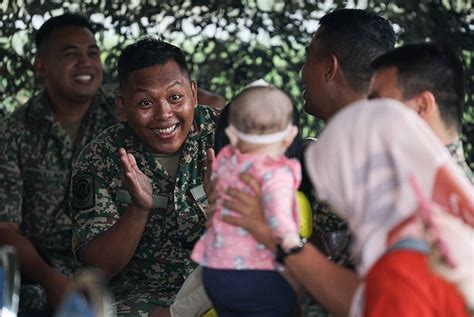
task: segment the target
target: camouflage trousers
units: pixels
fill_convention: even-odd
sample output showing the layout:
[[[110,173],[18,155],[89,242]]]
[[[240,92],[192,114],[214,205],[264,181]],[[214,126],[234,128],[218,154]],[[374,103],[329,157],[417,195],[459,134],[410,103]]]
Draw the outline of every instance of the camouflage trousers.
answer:
[[[138,296],[131,300],[119,301],[121,300],[115,302],[115,306],[117,313],[117,317],[148,317],[151,312],[160,307],[168,307],[172,303],[163,301],[155,300],[151,301],[148,296],[142,295],[144,296]]]
[[[127,283],[120,288],[118,288],[114,285],[112,289],[115,297],[115,306],[118,317],[146,317],[157,308],[162,307],[169,307],[172,303],[177,292],[177,290],[171,289],[166,287],[162,288],[156,286],[152,287],[147,286],[140,283],[133,285]]]

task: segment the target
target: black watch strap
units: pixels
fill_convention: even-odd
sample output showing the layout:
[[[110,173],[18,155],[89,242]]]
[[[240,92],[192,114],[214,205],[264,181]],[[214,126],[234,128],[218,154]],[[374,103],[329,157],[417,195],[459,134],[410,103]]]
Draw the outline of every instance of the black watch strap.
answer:
[[[277,244],[276,251],[276,260],[279,264],[284,265],[284,261],[287,256],[296,254],[300,252],[303,248],[307,240],[303,238],[298,245],[288,250],[284,250],[281,244]]]

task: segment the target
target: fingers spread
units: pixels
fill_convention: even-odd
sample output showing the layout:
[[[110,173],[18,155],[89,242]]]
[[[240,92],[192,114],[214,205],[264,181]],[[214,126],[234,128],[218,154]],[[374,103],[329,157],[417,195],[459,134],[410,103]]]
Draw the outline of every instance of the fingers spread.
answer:
[[[231,215],[226,215],[221,218],[226,222],[233,225],[243,227],[245,228],[246,227],[245,224],[244,219],[240,217],[230,216]]]
[[[132,165],[125,149],[121,148],[119,150],[119,156],[124,170],[124,174],[125,174],[132,171]]]
[[[226,208],[236,212],[240,214],[245,215],[247,214],[249,210],[248,206],[241,203],[242,202],[237,202],[229,200],[224,200],[224,202],[223,206]]]
[[[128,153],[128,158],[131,165],[131,168],[137,173],[141,173],[140,169],[138,168],[136,160],[134,156],[132,155],[134,154]]]
[[[253,195],[238,189],[234,188],[229,188],[226,192],[226,194],[230,196],[233,199],[241,202],[246,205],[248,205],[253,204],[257,202],[258,204],[258,199]]]

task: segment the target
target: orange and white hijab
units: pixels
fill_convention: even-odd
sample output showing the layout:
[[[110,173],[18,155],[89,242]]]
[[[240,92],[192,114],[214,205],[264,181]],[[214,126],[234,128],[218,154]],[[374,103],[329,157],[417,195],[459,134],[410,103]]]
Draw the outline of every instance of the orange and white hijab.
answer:
[[[395,100],[388,99],[360,100],[338,112],[328,123],[316,143],[311,145],[306,152],[307,169],[319,198],[327,201],[341,217],[347,220],[354,238],[351,252],[357,266],[357,272],[362,279],[379,258],[396,242],[406,238],[425,240],[431,247],[431,263],[434,271],[457,286],[471,310],[474,306],[474,189],[465,175],[433,132],[415,112]]]

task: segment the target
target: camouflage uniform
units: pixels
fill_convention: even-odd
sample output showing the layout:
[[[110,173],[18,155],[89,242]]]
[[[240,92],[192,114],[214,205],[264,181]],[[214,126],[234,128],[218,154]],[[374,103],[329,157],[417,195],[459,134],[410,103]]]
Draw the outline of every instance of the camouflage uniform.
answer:
[[[117,149],[122,147],[135,156],[139,168],[150,179],[153,189],[154,206],[150,212],[144,232],[134,255],[124,270],[111,280],[111,287],[117,303],[117,311],[120,316],[145,316],[156,307],[170,305],[185,279],[196,266],[190,259],[190,254],[195,243],[204,231],[205,213],[207,198],[203,189],[203,173],[206,167],[206,150],[213,145],[216,114],[211,108],[204,106],[196,106],[193,125],[182,148],[175,178],[171,177],[156,161],[156,157],[145,149],[138,137],[126,123],[121,123],[108,129],[83,150],[74,168],[72,183],[73,188],[71,200],[73,224],[73,246],[75,254],[84,246],[114,225],[131,201],[130,195],[122,183],[123,172]]]
[[[70,137],[58,122],[53,118],[52,106],[46,92],[40,93],[0,122],[0,221],[19,223],[21,233],[28,238],[45,261],[64,274],[71,276],[78,267],[71,251],[71,222],[67,205],[67,195],[72,169],[72,161],[89,141],[101,131],[118,121],[113,99],[108,97],[103,91],[99,90],[83,120],[75,144],[72,144]],[[43,310],[47,305],[44,290],[39,284],[23,284],[20,305],[21,310]],[[24,277],[22,282],[27,282]]]
[[[448,145],[447,144],[447,148],[451,155],[462,169],[467,177],[469,178],[472,184],[474,184],[474,175],[473,173],[466,162],[464,153],[463,149],[463,145],[461,140],[459,140],[455,142]]]
[[[348,230],[347,224],[336,215],[329,206],[323,203],[318,203],[314,217],[315,235],[345,230]],[[463,149],[462,142],[459,140],[446,146],[452,156],[463,170],[465,174],[471,181],[474,185],[474,179],[473,174],[466,162]],[[319,304],[307,295],[304,295],[302,305],[303,316],[308,317],[318,317],[329,316],[329,313]],[[344,244],[336,256],[332,258],[336,263],[352,268],[353,264],[350,259],[350,252],[349,248],[350,236],[346,244]]]

